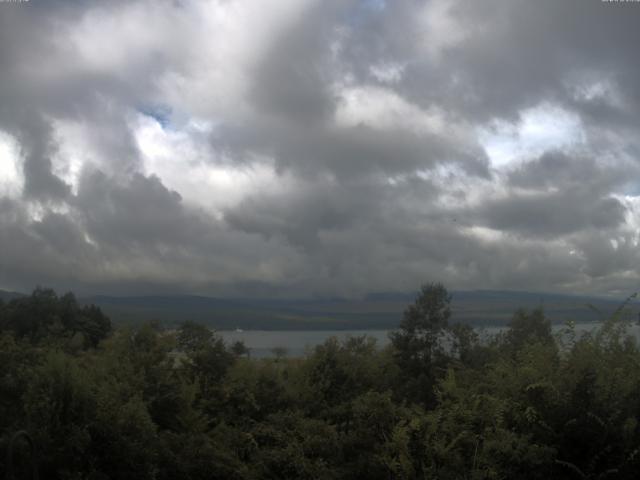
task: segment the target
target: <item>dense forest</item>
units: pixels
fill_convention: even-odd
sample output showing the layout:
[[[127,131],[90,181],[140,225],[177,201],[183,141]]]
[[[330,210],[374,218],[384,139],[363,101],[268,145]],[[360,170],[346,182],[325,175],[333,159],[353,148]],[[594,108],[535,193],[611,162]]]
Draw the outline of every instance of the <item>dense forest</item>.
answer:
[[[80,306],[72,294],[60,296],[47,289],[36,289],[31,296],[0,302],[0,452],[0,470],[8,472],[8,478],[31,478],[33,464],[43,479],[439,479],[635,478],[640,468],[640,349],[628,329],[624,305],[591,332],[578,335],[571,323],[555,335],[542,310],[516,311],[504,333],[482,341],[474,330],[451,319],[451,297],[441,284],[425,285],[405,311],[388,347],[378,348],[371,338],[330,339],[302,358],[251,359],[250,352],[242,343],[228,345],[207,327],[187,321],[177,330],[166,330],[156,323],[116,329],[98,307]]]

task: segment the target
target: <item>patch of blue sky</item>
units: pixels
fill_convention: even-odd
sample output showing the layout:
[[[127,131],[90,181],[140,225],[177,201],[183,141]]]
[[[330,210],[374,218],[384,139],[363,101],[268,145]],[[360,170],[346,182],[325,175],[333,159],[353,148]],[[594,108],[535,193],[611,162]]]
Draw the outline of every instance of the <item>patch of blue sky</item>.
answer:
[[[488,125],[478,129],[478,135],[480,143],[485,149],[494,167],[504,167],[514,162],[537,157],[548,151],[568,151],[585,145],[585,133],[580,117],[571,112],[549,103],[544,103],[521,112],[519,120],[513,123],[500,119],[496,119]]]
[[[137,109],[140,113],[157,121],[161,126],[164,129],[171,127],[171,122],[172,110],[169,106],[163,105],[145,105]]]
[[[640,181],[635,180],[631,180],[623,185],[620,193],[626,196],[636,197],[640,197]]]
[[[385,9],[387,4],[387,0],[361,0],[361,3],[367,7],[374,10],[380,11]]]
[[[381,12],[387,7],[387,0],[359,0],[347,13],[347,23],[353,27],[358,25],[365,21],[371,15]]]

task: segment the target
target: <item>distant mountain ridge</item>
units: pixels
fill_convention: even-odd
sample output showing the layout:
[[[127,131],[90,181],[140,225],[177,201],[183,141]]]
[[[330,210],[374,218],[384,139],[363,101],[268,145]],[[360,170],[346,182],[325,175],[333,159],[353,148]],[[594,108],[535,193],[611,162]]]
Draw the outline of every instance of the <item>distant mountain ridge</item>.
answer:
[[[234,298],[230,299],[187,295],[116,297],[105,296],[87,297],[81,301],[98,305],[117,322],[137,322],[143,319],[154,319],[171,324],[176,324],[185,320],[192,320],[204,323],[221,330],[238,328],[247,329],[281,330],[334,329],[384,329],[395,328],[401,320],[403,311],[416,298],[416,293],[382,293],[370,294],[361,299],[268,299]],[[466,323],[476,326],[505,325],[518,308],[534,309],[541,306],[553,323],[561,323],[569,319],[581,322],[599,320],[598,314],[591,309],[590,304],[601,311],[603,316],[611,314],[625,300],[564,294],[489,290],[452,292],[452,321]],[[635,301],[633,308],[638,309]]]
[[[396,327],[401,320],[404,309],[414,301],[417,292],[407,293],[380,292],[370,294],[360,299],[333,298],[317,299],[287,299],[219,298],[195,295],[91,296],[78,298],[81,304],[96,304],[116,323],[136,324],[150,320],[156,320],[170,326],[189,320],[200,322],[220,330],[246,329],[261,330],[306,330],[391,329]],[[534,309],[541,306],[553,323],[561,323],[569,319],[580,322],[601,320],[598,315],[589,305],[601,311],[603,317],[611,314],[625,300],[564,294],[491,290],[452,291],[452,322],[467,323],[477,327],[505,325],[518,308]],[[0,298],[6,301],[20,297],[21,293],[0,291]],[[631,306],[636,319],[640,306],[639,302],[633,302]]]
[[[25,294],[17,292],[10,291],[0,290],[0,299],[6,302],[16,298],[20,298],[25,296]]]

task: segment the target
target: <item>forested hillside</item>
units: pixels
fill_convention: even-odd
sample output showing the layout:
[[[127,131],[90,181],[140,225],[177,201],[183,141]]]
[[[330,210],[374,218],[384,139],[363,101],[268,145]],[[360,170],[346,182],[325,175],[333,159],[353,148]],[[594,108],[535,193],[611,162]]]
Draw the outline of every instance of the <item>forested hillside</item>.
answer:
[[[380,350],[370,338],[330,339],[303,358],[252,359],[243,344],[228,345],[205,326],[184,322],[178,330],[165,330],[158,324],[115,329],[98,307],[80,306],[72,294],[62,296],[40,288],[30,296],[0,303],[0,470],[12,469],[13,478],[29,478],[31,457],[24,439],[32,438],[40,479],[436,479],[636,478],[640,465],[640,351],[635,340],[626,334],[628,314],[623,307],[591,333],[579,337],[570,324],[555,337],[543,310],[515,311],[505,332],[483,343],[470,326],[455,323],[447,290],[439,284],[426,285],[407,308],[389,346]]]

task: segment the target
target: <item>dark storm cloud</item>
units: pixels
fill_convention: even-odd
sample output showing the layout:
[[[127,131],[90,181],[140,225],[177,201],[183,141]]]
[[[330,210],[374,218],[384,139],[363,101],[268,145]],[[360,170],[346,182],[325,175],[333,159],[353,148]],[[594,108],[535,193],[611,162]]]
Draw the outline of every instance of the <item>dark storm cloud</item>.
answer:
[[[181,243],[203,234],[197,230],[198,222],[191,221],[181,202],[180,195],[165,188],[157,177],[145,177],[137,173],[124,185],[118,184],[101,172],[95,171],[86,173],[81,180],[76,203],[84,218],[88,234],[99,242],[121,247],[126,249],[128,243],[143,245],[147,248],[153,248],[156,243]]]
[[[250,195],[238,205],[226,212],[226,221],[233,227],[247,232],[260,234],[266,237],[280,236],[293,246],[301,248],[310,253],[321,247],[323,234],[333,235],[338,233],[349,235],[352,230],[366,229],[375,230],[376,226],[387,224],[390,217],[401,215],[407,207],[417,203],[435,201],[439,189],[429,182],[415,178],[409,180],[400,188],[379,182],[374,185],[369,178],[362,182],[340,183],[329,181],[320,181],[301,186],[294,192]]]
[[[271,271],[268,264],[261,267],[263,254],[280,259],[286,255],[292,262],[297,254],[281,247],[264,242],[250,235],[229,232],[223,224],[203,212],[185,208],[179,195],[165,188],[157,178],[135,175],[126,182],[98,171],[88,171],[82,176],[78,195],[68,209],[59,213],[49,212],[37,220],[18,202],[5,198],[0,201],[0,241],[4,248],[0,257],[0,282],[27,288],[38,282],[86,292],[97,291],[128,293],[132,291],[162,292],[188,292],[205,287],[232,294],[237,292],[234,285],[245,282],[263,286],[281,273],[276,269]]]
[[[39,107],[33,103],[29,97],[39,94],[32,88],[37,79],[29,78],[25,71],[38,62],[44,51],[49,52],[50,48],[46,39],[37,35],[33,35],[30,31],[47,31],[47,21],[43,14],[39,14],[39,9],[34,9],[33,14],[15,5],[3,6],[0,16],[0,67],[2,81],[0,83],[0,127],[19,138],[24,156],[25,195],[31,197],[44,200],[55,199],[63,199],[69,194],[69,187],[51,171],[51,157],[55,150],[55,144],[50,127]]]
[[[640,253],[637,243],[632,235],[619,235],[613,243],[610,237],[604,233],[579,239],[576,244],[586,261],[583,268],[584,272],[595,281],[606,282],[611,275],[618,282],[617,289],[626,283],[622,278],[626,275],[633,274],[635,267],[640,259]]]
[[[0,285],[27,288],[36,282],[106,291],[178,290],[238,294],[242,288],[269,294],[360,293],[373,290],[412,289],[422,280],[443,280],[455,288],[480,287],[609,291],[639,279],[637,246],[639,173],[640,67],[638,56],[640,6],[599,1],[501,0],[470,2],[450,0],[373,2],[283,2],[277,5],[290,18],[269,34],[261,32],[241,3],[146,1],[129,2],[65,1],[0,4],[0,128],[19,143],[22,190],[0,197]],[[519,129],[524,110],[539,107],[560,109],[578,118],[579,139],[549,145],[539,131],[561,130],[552,115],[534,128],[536,151],[513,154],[503,166],[495,163],[482,146],[479,133],[499,121]],[[139,144],[141,114],[158,104],[169,112],[145,150]],[[243,186],[233,175],[256,168],[274,171]],[[233,201],[216,203],[225,180]],[[265,24],[272,20],[273,7],[263,11]],[[203,185],[195,194],[188,186]]]
[[[614,188],[619,187],[640,174],[640,166],[628,161],[621,159],[614,162],[598,162],[595,158],[584,155],[573,155],[557,151],[551,151],[545,153],[540,157],[525,164],[509,172],[508,178],[510,185],[523,188],[536,190],[543,190],[551,188],[566,190],[572,188],[577,188],[589,191],[594,195],[611,192]]]
[[[381,174],[394,175],[424,169],[431,169],[440,164],[456,164],[471,174],[483,177],[489,176],[486,155],[478,146],[457,145],[451,140],[433,135],[419,134],[402,130],[382,131],[363,125],[344,128],[301,128],[297,123],[280,126],[259,124],[248,127],[234,127],[216,132],[212,141],[215,147],[245,154],[252,152],[260,152],[275,159],[279,169],[292,170],[300,176],[332,174],[347,181],[372,175],[377,176]]]
[[[578,188],[551,194],[522,195],[514,194],[504,199],[490,202],[483,206],[479,215],[480,219],[485,218],[487,226],[501,231],[512,231],[531,237],[554,237],[576,232],[585,229],[604,229],[613,230],[625,221],[625,208],[616,198],[600,198],[592,190]]]
[[[125,117],[127,110],[139,103],[144,103],[153,90],[153,76],[164,68],[152,52],[129,72],[101,71],[88,65],[66,36],[69,26],[82,22],[87,11],[101,7],[101,2],[93,1],[76,2],[60,0],[48,2],[31,2],[27,5],[3,5],[0,14],[0,73],[0,128],[18,137],[27,159],[24,166],[27,193],[35,198],[62,197],[68,195],[68,186],[52,172],[51,158],[57,151],[57,141],[53,136],[51,120],[71,120],[89,125],[88,134],[90,140],[106,158],[105,164],[117,172],[136,170],[138,153]],[[117,1],[109,4],[114,10],[129,3]]]
[[[335,100],[330,90],[331,75],[328,39],[331,39],[331,32],[337,16],[346,11],[352,1],[336,7],[337,2],[331,1],[318,5],[295,26],[277,39],[253,73],[253,85],[251,97],[257,107],[268,115],[281,116],[288,120],[308,125],[324,123],[333,112]]]
[[[498,0],[485,2],[455,2],[450,14],[465,27],[477,27],[477,31],[450,49],[448,55],[443,55],[441,72],[459,77],[458,97],[464,104],[457,103],[459,107],[483,117],[498,115],[513,115],[521,108],[537,103],[542,99],[565,100],[568,96],[567,79],[595,73],[600,79],[609,74],[619,83],[624,95],[637,100],[639,91],[637,80],[640,68],[635,59],[634,45],[640,41],[640,34],[637,28],[638,9],[631,5],[613,6],[599,0],[575,1],[563,1],[545,0],[538,2],[519,0],[508,2]],[[417,77],[424,72],[417,70]]]
[[[0,240],[2,247],[0,258],[0,282],[22,287],[42,283],[60,284],[60,282],[73,282],[74,272],[81,275],[85,265],[89,264],[78,239],[78,231],[76,225],[68,217],[52,214],[39,221],[33,222],[22,206],[8,199],[2,199],[0,203]]]
[[[222,224],[203,212],[185,206],[179,194],[166,188],[157,177],[134,174],[124,182],[100,171],[88,170],[81,178],[78,194],[73,204],[78,220],[86,231],[89,240],[115,255],[119,252],[133,252],[142,256],[158,256],[170,262],[181,256],[196,260],[201,256],[223,257],[231,254],[227,249],[233,246],[234,240],[242,244],[242,239],[229,237]]]
[[[25,115],[26,119],[19,124],[17,138],[21,143],[24,150],[24,176],[25,180],[24,191],[25,196],[43,200],[63,200],[70,194],[70,187],[52,172],[52,165],[51,158],[56,149],[55,142],[52,137],[51,126],[35,113],[30,112]]]

